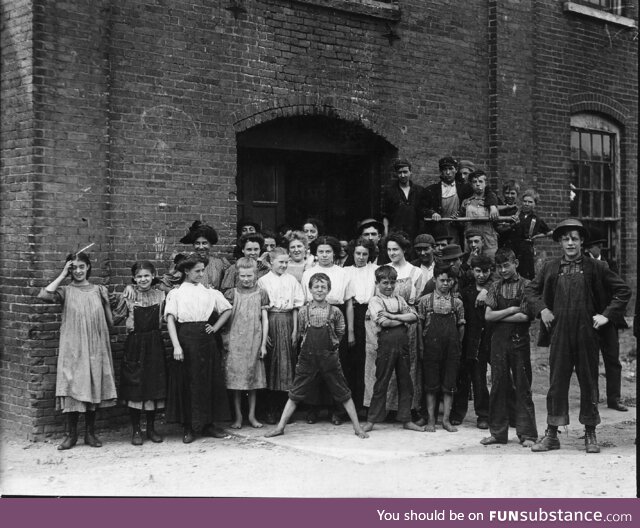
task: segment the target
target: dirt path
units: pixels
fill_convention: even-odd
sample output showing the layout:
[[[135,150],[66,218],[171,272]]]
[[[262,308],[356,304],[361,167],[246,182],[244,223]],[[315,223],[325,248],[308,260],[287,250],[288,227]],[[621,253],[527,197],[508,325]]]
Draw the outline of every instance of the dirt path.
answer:
[[[348,425],[337,427],[325,422],[312,425],[299,421],[289,427],[285,436],[267,440],[261,436],[265,431],[246,427],[224,439],[200,439],[189,445],[182,444],[178,429],[166,426],[161,429],[170,435],[163,444],[146,443],[140,449],[129,445],[129,430],[103,432],[104,448],[94,449],[81,445],[67,452],[56,451],[56,442],[26,443],[3,437],[0,476],[1,491],[5,495],[153,496],[328,497],[634,497],[636,493],[636,459],[635,454],[636,408],[622,414],[601,406],[602,424],[598,429],[598,438],[604,448],[600,455],[585,455],[580,424],[572,424],[561,436],[562,450],[537,455],[520,446],[513,431],[508,445],[484,447],[478,443],[485,433],[475,428],[475,419],[469,415],[458,433],[448,433],[440,429],[435,433],[417,433],[400,430],[397,424],[384,424],[374,430],[368,440],[357,439]],[[541,435],[545,417],[544,394],[536,392],[534,398]],[[624,394],[635,394],[634,384],[626,378]],[[575,386],[570,400],[577,402]],[[572,409],[571,418],[576,419],[578,409]],[[626,399],[635,406],[635,397]]]

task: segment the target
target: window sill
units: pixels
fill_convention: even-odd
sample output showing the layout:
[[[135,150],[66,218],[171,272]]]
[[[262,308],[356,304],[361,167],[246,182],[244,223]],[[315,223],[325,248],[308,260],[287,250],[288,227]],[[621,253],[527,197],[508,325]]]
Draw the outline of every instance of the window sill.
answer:
[[[630,28],[637,28],[637,24],[636,21],[630,18],[606,12],[599,9],[572,2],[565,2],[563,6],[564,12],[569,12],[594,18],[610,23]]]
[[[292,0],[297,3],[313,5],[327,9],[340,11],[381,19],[392,21],[396,21],[400,20],[401,12],[397,2],[383,2],[375,0]]]

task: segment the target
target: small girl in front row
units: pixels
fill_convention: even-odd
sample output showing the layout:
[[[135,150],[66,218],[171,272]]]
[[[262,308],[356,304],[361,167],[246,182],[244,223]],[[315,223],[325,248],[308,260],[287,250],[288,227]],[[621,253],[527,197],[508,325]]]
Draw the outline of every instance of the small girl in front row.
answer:
[[[255,417],[256,400],[256,390],[266,388],[266,377],[263,359],[267,352],[266,346],[269,327],[267,312],[269,301],[268,293],[256,285],[257,273],[257,263],[253,258],[241,257],[236,263],[238,286],[225,292],[225,297],[233,306],[228,326],[228,342],[225,373],[227,389],[232,390],[234,394],[235,421],[231,424],[231,428],[239,430],[242,426],[241,397],[243,392],[248,391],[249,412],[248,419],[252,427],[259,428],[263,426]]]
[[[162,310],[165,298],[164,291],[151,287],[158,282],[155,266],[150,261],[137,261],[131,268],[132,278],[135,285],[130,295],[121,295],[113,310],[114,324],[125,322],[127,332],[120,381],[120,397],[129,409],[132,428],[132,445],[139,446],[143,444],[140,420],[142,410],[146,415],[146,437],[156,444],[164,440],[155,430],[155,415],[157,410],[165,409],[167,379],[165,349],[161,333],[162,321]]]
[[[91,263],[87,254],[81,253],[68,255],[63,270],[57,278],[39,292],[38,298],[50,302],[57,302],[63,305],[56,379],[56,407],[64,413],[67,423],[67,434],[57,449],[66,450],[75,446],[78,438],[77,426],[80,412],[85,415],[86,429],[84,443],[93,447],[101,447],[102,443],[95,435],[96,408],[114,406],[117,399],[108,327],[112,325],[112,316],[106,287],[88,282],[91,272]],[[68,276],[72,282],[66,286],[60,286]]]
[[[275,248],[270,253],[270,259],[272,264],[271,271],[259,279],[258,285],[267,292],[269,301],[268,315],[269,325],[269,334],[268,353],[265,360],[267,372],[267,423],[275,424],[286,402],[286,391],[290,389],[294,379],[297,352],[298,316],[298,310],[304,303],[304,293],[298,280],[287,272],[289,261],[289,256],[284,248]]]

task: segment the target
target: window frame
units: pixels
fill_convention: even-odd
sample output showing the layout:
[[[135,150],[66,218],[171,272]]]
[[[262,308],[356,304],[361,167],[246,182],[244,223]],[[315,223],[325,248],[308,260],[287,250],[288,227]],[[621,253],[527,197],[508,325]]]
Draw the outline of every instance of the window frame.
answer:
[[[610,147],[612,160],[612,174],[613,210],[611,215],[607,216],[603,214],[595,217],[592,204],[588,215],[582,215],[582,203],[578,201],[577,218],[585,220],[585,224],[591,224],[600,225],[606,228],[608,235],[607,245],[604,249],[604,254],[617,261],[621,258],[620,246],[617,242],[621,240],[621,186],[621,169],[620,165],[621,155],[620,149],[621,141],[621,128],[612,121],[601,115],[582,112],[571,115],[570,124],[570,138],[571,151],[570,156],[571,170],[570,185],[575,175],[574,162],[604,165],[604,160],[596,161],[591,160],[583,161],[582,157],[575,158],[572,137],[574,133],[589,133],[593,139],[594,134],[601,136],[607,136],[612,139]],[[590,170],[590,188],[578,187],[576,191],[584,190],[591,191],[608,192],[601,177],[599,188],[592,187],[591,174]],[[579,200],[577,193],[575,199]],[[581,183],[579,178],[577,183]]]

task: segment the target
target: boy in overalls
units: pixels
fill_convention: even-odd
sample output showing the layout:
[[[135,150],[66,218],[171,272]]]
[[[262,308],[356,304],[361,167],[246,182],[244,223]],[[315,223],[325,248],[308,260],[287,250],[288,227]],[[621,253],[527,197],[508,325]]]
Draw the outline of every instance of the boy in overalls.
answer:
[[[553,239],[560,244],[563,257],[546,261],[538,274],[525,288],[525,294],[531,311],[530,315],[541,319],[539,346],[550,346],[550,384],[547,396],[547,428],[545,436],[530,449],[535,452],[544,452],[561,448],[557,434],[558,426],[569,425],[569,409],[568,396],[571,377],[575,367],[580,389],[580,409],[579,420],[585,427],[585,447],[587,453],[600,453],[595,430],[601,420],[598,410],[598,396],[599,334],[606,331],[609,325],[623,324],[625,308],[631,296],[631,290],[617,274],[612,271],[606,263],[582,256],[582,246],[589,233],[578,219],[567,219],[559,224],[553,232]]]
[[[436,398],[438,391],[442,389],[444,405],[442,426],[448,432],[457,432],[457,428],[450,423],[450,415],[461,356],[461,343],[464,336],[465,315],[462,300],[450,291],[454,277],[454,273],[449,266],[441,262],[436,264],[434,271],[435,290],[420,299],[417,306],[419,316],[423,322],[424,356],[423,360],[424,388],[426,395],[428,418],[426,432],[435,432],[436,414]]]
[[[501,248],[495,254],[496,270],[501,278],[490,286],[486,301],[486,321],[492,323],[491,346],[490,358],[492,377],[489,406],[489,422],[490,436],[481,440],[482,445],[506,444],[508,440],[509,421],[509,401],[513,398],[511,385],[515,386],[515,418],[516,432],[523,447],[530,447],[537,441],[537,430],[535,420],[535,412],[531,391],[531,364],[530,359],[529,322],[524,295],[524,287],[529,281],[521,277],[517,272],[518,262],[513,251],[507,248]]]
[[[339,343],[345,332],[345,320],[339,309],[329,304],[326,300],[327,295],[331,288],[331,279],[325,273],[316,273],[310,277],[309,286],[313,301],[298,311],[298,326],[300,334],[301,344],[293,385],[290,390],[288,399],[279,422],[275,429],[264,436],[273,437],[284,434],[285,427],[300,402],[304,401],[321,378],[325,382],[333,398],[343,404],[352,423],[356,435],[361,438],[369,437],[359,423],[353,400],[340,364],[338,352]]]

